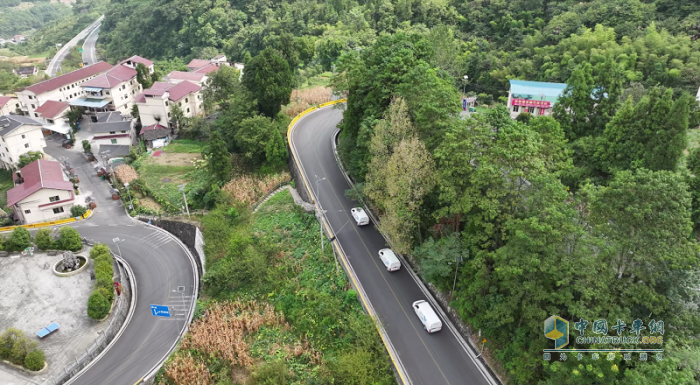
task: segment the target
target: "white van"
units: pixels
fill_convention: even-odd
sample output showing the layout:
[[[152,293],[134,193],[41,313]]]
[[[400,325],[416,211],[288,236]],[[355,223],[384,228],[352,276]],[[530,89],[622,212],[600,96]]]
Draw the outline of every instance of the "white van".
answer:
[[[369,224],[369,218],[368,216],[363,209],[363,208],[358,207],[356,208],[352,208],[351,211],[352,216],[356,222],[358,226],[366,225]]]
[[[379,256],[389,272],[395,271],[401,269],[401,264],[398,258],[391,249],[386,248],[379,251]]]
[[[429,303],[424,300],[420,300],[413,303],[413,308],[416,314],[421,321],[425,330],[429,333],[433,333],[441,330],[442,326],[442,322],[432,308]]]

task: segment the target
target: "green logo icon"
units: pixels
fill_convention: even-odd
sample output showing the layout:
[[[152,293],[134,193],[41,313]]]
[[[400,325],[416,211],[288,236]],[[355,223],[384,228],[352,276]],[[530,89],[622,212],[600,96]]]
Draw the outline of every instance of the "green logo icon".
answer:
[[[565,320],[558,316],[551,316],[544,321],[544,333],[545,337],[551,340],[555,340],[555,349],[560,349],[568,345],[569,341],[569,323]]]

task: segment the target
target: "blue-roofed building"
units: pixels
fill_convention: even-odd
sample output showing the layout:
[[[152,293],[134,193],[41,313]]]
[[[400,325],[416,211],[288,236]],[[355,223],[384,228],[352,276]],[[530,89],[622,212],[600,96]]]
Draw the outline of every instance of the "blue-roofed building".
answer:
[[[520,113],[527,112],[535,116],[548,116],[552,114],[552,109],[557,102],[567,85],[563,83],[538,82],[518,80],[510,80],[510,88],[508,100],[508,107],[510,111],[511,118],[515,119]]]

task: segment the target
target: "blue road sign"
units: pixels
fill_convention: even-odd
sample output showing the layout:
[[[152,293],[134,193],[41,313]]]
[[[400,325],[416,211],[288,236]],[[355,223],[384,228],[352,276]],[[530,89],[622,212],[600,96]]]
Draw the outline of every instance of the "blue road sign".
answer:
[[[466,110],[467,108],[467,99],[465,98],[463,98],[462,103],[463,110]]]
[[[158,305],[150,305],[152,315],[154,316],[165,317],[170,317],[169,307],[168,306]]]

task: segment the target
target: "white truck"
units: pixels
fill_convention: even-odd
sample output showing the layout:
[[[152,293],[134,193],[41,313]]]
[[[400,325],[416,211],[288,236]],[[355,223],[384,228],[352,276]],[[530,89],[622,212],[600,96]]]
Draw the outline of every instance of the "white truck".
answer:
[[[357,207],[351,209],[351,214],[358,226],[361,226],[369,224],[369,218],[368,216],[363,209],[364,208]]]
[[[441,330],[442,326],[442,322],[437,315],[428,302],[424,300],[420,300],[413,303],[413,307],[414,311],[420,320],[423,325],[424,329],[429,333],[433,333]]]
[[[401,268],[401,264],[398,258],[391,249],[387,248],[382,249],[378,252],[380,259],[386,267],[389,272],[396,271]]]

